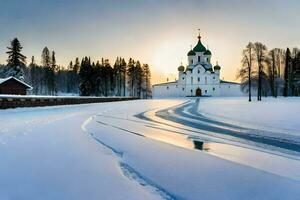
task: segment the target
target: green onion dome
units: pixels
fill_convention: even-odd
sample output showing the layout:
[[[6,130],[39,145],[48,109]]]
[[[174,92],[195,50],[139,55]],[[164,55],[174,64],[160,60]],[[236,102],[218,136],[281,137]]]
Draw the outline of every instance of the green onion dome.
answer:
[[[207,49],[204,53],[204,55],[212,55],[210,50]]]
[[[190,50],[187,55],[188,56],[195,56],[197,54],[192,50]]]
[[[181,66],[178,67],[178,71],[183,72],[185,69],[185,67],[181,65]]]
[[[212,68],[209,68],[205,70],[208,71],[212,72],[214,70]]]
[[[219,70],[222,68],[217,64],[218,65],[214,66],[214,71]]]
[[[192,71],[192,69],[188,67],[187,67],[186,71]]]
[[[206,50],[206,49],[202,43],[201,42],[201,37],[199,34],[198,39],[198,43],[197,44],[193,49],[194,52],[205,52]]]

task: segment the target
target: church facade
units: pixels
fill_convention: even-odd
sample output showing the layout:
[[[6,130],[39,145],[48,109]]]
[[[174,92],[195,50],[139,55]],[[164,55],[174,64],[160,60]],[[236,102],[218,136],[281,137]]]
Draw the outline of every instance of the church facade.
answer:
[[[153,85],[153,97],[168,97],[201,96],[240,96],[244,95],[240,88],[240,84],[232,82],[225,81],[220,79],[220,74],[221,68],[217,63],[214,67],[211,63],[212,54],[210,50],[205,48],[201,41],[201,37],[199,34],[197,45],[187,53],[188,65],[184,66],[182,65],[178,67],[178,77],[177,81],[158,84]]]

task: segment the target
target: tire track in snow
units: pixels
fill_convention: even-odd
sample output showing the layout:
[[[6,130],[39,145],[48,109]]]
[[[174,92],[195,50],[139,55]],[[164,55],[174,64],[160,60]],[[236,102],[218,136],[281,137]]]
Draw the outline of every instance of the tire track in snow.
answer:
[[[130,131],[126,129],[116,126],[105,123],[104,122],[96,121],[98,123],[103,125],[112,127],[123,131],[131,133],[138,136],[145,137],[145,136],[136,132]]]
[[[141,186],[145,188],[149,191],[161,197],[162,199],[167,200],[179,200],[179,198],[167,191],[162,187],[160,186],[150,179],[144,176],[128,164],[122,161],[123,156],[124,152],[120,151],[105,143],[98,138],[96,136],[94,133],[89,132],[85,125],[89,124],[92,121],[94,117],[91,117],[85,121],[82,125],[82,130],[89,134],[96,142],[103,146],[103,148],[107,149],[113,153],[118,159],[119,166],[124,176],[128,178],[128,179],[137,183]],[[143,135],[133,132],[132,131],[133,134],[144,137]],[[108,126],[110,126],[104,123],[101,123],[102,124]],[[97,122],[100,123],[100,122],[98,120]],[[122,131],[126,131],[125,129]]]
[[[281,152],[293,155],[298,155],[300,151],[300,143],[291,140],[269,136],[263,136],[254,132],[260,130],[255,130],[225,123],[212,120],[201,115],[196,116],[195,109],[198,106],[199,100],[194,101],[190,101],[168,108],[157,111],[155,113],[156,116],[163,119],[188,126],[192,128],[198,129],[200,131],[208,131],[214,134],[213,137],[220,137],[224,139],[232,140],[250,145],[254,145],[260,147],[267,148]],[[144,115],[147,111],[135,115],[137,118],[153,122],[159,123],[173,127],[183,129],[182,127],[178,127],[154,120]],[[211,126],[207,124],[198,123],[202,121],[214,123],[222,127],[217,127]],[[233,128],[237,128],[243,130],[247,130],[247,132],[240,131],[234,130],[226,129],[226,127]],[[189,111],[193,115],[189,115],[184,112],[186,107],[190,107]],[[188,118],[199,120],[199,122],[191,121]],[[179,116],[183,116],[187,118],[178,117]],[[172,114],[175,113],[176,115]]]

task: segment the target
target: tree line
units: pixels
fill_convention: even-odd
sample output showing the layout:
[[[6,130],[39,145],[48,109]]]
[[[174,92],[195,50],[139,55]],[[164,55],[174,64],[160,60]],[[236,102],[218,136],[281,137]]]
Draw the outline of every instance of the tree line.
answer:
[[[242,56],[242,67],[238,70],[237,74],[237,78],[241,78],[241,86],[243,91],[247,92],[249,97],[250,102],[252,95],[255,91],[258,101],[261,101],[262,96],[271,96],[275,97],[280,96],[299,96],[300,92],[300,50],[297,48],[293,48],[292,51],[288,48],[286,50],[278,48],[275,48],[270,50],[263,44],[259,42],[254,42],[256,43],[249,42],[243,51]]]
[[[23,48],[17,38],[12,40],[7,52],[8,56],[7,63],[6,65],[0,65],[0,77],[4,78],[6,77],[13,76],[33,86],[32,94],[37,95],[54,95],[69,94],[85,96],[131,96],[143,98],[149,98],[152,96],[151,89],[151,72],[148,64],[141,64],[139,60],[135,60],[130,58],[127,63],[123,57],[117,57],[114,65],[111,65],[108,59],[101,58],[101,61],[92,61],[90,57],[86,56],[80,60],[78,57],[65,68],[57,64],[55,51],[51,51],[46,47],[42,50],[41,57],[41,65],[37,64],[34,56],[31,57],[31,61],[27,67],[26,62],[26,57],[21,52]]]

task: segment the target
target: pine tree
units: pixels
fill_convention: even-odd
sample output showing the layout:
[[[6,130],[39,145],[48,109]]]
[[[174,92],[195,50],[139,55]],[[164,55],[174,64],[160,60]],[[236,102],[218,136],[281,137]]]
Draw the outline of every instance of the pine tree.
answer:
[[[36,62],[35,64],[35,60],[34,56],[32,56],[31,61],[30,65],[29,63],[30,75],[30,84],[34,86],[32,91],[35,95],[39,94],[42,86],[42,77],[44,76],[43,71],[40,70],[39,66],[37,66]]]
[[[125,96],[126,96],[126,77],[127,69],[127,65],[124,58],[120,58],[120,66],[121,80],[120,79],[121,88],[122,92],[123,90],[122,95]]]
[[[151,91],[151,72],[148,64],[144,64],[143,67],[143,74],[144,90],[145,93],[144,98],[146,98],[147,99],[152,96]]]
[[[53,95],[57,93],[55,83],[55,72],[57,67],[56,62],[55,52],[53,50],[52,52],[51,59],[51,63],[49,71],[49,83],[50,91],[51,95]]]
[[[297,52],[297,53],[294,58],[293,61],[293,95],[298,96],[299,96],[300,90],[300,52]]]
[[[92,67],[90,63],[90,59],[87,57],[86,57],[83,59],[82,60],[79,73],[79,77],[80,83],[79,82],[80,95],[83,96],[90,96],[92,93],[92,82],[91,77],[93,73],[93,71]]]
[[[41,62],[43,67],[47,68],[48,66],[50,69],[51,61],[50,56],[50,52],[48,48],[46,47],[45,47],[42,52],[42,58]]]
[[[135,72],[135,63],[133,59],[131,57],[128,62],[127,70],[128,84],[129,90],[129,94],[130,96],[134,96],[135,94],[135,76],[134,78]]]
[[[51,94],[51,58],[49,49],[46,47],[45,47],[42,52],[41,61],[42,65],[44,69],[44,76],[43,93],[48,95]]]
[[[114,65],[114,73],[115,89],[115,93],[117,96],[121,96],[122,79],[121,65],[121,61],[120,59],[122,58],[117,57],[117,58]]]
[[[7,60],[8,64],[7,65],[7,69],[5,73],[5,76],[13,76],[22,80],[24,80],[24,72],[26,65],[26,57],[22,54],[21,53],[22,47],[18,39],[16,38],[11,41],[11,46],[9,47],[7,47],[9,51],[5,52],[8,54],[8,58]]]
[[[53,71],[55,71],[57,66],[56,63],[55,51],[52,51],[51,62],[51,67]]]
[[[136,92],[134,96],[139,97],[137,98],[141,98],[142,89],[143,79],[143,72],[142,67],[139,61],[137,61],[135,66],[134,68],[134,72],[135,86],[135,90]]]
[[[297,92],[296,90],[297,88],[298,81],[295,79],[297,79],[296,74],[297,69],[299,60],[298,59],[299,54],[300,52],[298,48],[293,48],[292,58],[291,63],[289,77],[290,93],[291,96],[295,96]]]
[[[41,63],[42,61],[42,66],[44,67],[44,71],[45,77],[44,76],[45,88],[45,93],[49,95],[52,95],[54,92],[54,74],[52,60],[53,59],[48,48],[46,47],[45,47],[42,52],[42,58]]]
[[[112,92],[114,87],[114,73],[113,69],[110,64],[108,59],[105,59],[104,62],[104,74],[105,88],[104,86],[105,90],[105,96],[111,95]]]
[[[94,77],[95,75],[94,82],[95,85],[94,90],[96,91],[94,91],[96,96],[99,96],[104,95],[104,85],[103,70],[103,66],[99,63],[101,62],[97,61],[94,68]]]
[[[80,64],[78,56],[75,60],[74,67],[74,72],[78,73],[79,72]]]
[[[33,55],[31,58],[31,63],[30,64],[31,66],[36,65],[35,62],[35,57]]]
[[[290,82],[291,76],[290,78],[291,71],[290,73],[291,69],[292,61],[291,53],[289,48],[288,47],[286,51],[285,62],[284,79],[284,91],[283,96],[290,96],[291,92],[290,90],[291,84],[290,86],[291,80]]]
[[[73,71],[74,66],[73,65],[73,61],[70,61],[69,66],[68,64],[68,69],[69,71]]]

